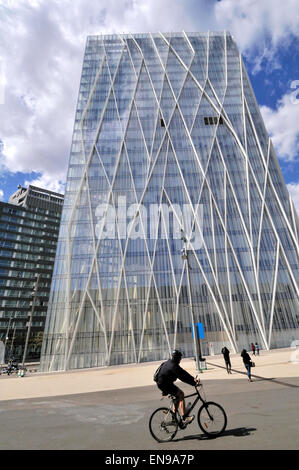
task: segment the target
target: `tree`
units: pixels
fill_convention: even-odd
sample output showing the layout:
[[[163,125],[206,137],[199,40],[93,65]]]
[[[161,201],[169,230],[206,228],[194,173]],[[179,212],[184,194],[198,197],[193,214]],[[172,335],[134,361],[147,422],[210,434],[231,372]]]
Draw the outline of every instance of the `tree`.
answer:
[[[34,337],[32,343],[34,346],[35,351],[40,350],[42,346],[44,333],[43,331],[39,331]]]

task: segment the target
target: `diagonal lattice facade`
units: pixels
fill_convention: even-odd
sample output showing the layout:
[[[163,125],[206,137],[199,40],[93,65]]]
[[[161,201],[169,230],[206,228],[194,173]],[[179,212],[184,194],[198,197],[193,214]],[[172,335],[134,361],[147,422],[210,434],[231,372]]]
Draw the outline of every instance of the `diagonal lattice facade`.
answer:
[[[64,205],[41,361],[41,370],[54,370],[156,360],[166,357],[173,347],[182,348],[187,356],[194,355],[189,304],[192,299],[194,321],[203,323],[206,341],[213,343],[215,352],[219,352],[224,344],[237,351],[255,341],[263,348],[288,346],[299,335],[298,320],[298,218],[285,186],[271,142],[267,134],[241,57],[229,33],[184,33],[92,36],[87,40],[79,93]],[[191,282],[188,295],[187,263],[182,260],[181,229],[187,237]]]

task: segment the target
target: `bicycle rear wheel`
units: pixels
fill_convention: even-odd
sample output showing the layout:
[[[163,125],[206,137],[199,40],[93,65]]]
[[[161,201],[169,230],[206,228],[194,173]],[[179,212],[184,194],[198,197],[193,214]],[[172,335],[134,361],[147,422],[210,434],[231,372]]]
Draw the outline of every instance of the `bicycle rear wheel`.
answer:
[[[149,423],[149,429],[151,434],[156,441],[160,442],[164,442],[171,441],[175,436],[177,432],[178,428],[178,423],[176,419],[175,414],[168,408],[159,408],[154,411],[150,418]]]
[[[227,417],[225,412],[223,408],[219,404],[212,402],[205,402],[201,407],[198,412],[198,417],[197,415],[198,423],[200,428],[207,436],[211,437],[215,437],[223,433],[226,427],[227,423]]]

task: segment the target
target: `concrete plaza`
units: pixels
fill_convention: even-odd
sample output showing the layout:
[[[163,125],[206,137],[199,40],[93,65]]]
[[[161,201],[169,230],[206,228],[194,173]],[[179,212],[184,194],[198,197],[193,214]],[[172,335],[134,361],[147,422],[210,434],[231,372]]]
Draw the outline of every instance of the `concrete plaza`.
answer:
[[[222,405],[226,411],[228,422],[225,432],[216,439],[207,439],[200,430],[196,420],[184,430],[179,432],[173,442],[158,444],[149,433],[148,422],[154,409],[167,405],[167,398],[161,402],[161,395],[152,378],[158,363],[150,363],[46,374],[32,373],[22,377],[1,375],[0,380],[0,450],[101,450],[109,453],[119,450],[129,450],[133,453],[138,450],[181,451],[222,450],[299,449],[299,349],[289,349],[263,351],[254,359],[256,366],[252,371],[253,383],[248,382],[245,369],[239,355],[231,355],[232,374],[227,374],[222,356],[207,357],[207,369],[200,375],[206,397]],[[186,358],[181,365],[195,375],[195,361]],[[190,385],[180,384],[185,393],[192,393]],[[197,458],[203,459],[200,451]]]
[[[0,400],[10,400],[67,395],[131,388],[153,385],[153,375],[160,362],[115,366],[50,373],[28,373],[25,377],[9,376],[0,376]],[[259,356],[252,357],[257,367],[252,368],[252,379],[259,378],[278,381],[285,378],[299,378],[299,348],[286,348],[267,351],[261,350]],[[242,378],[247,381],[246,372],[240,354],[231,354],[231,361],[233,373],[228,375],[226,371],[222,355],[206,356],[207,369],[200,374],[200,378],[203,382],[211,380],[234,380]],[[195,361],[190,359],[183,359],[181,365],[193,375],[196,375]]]

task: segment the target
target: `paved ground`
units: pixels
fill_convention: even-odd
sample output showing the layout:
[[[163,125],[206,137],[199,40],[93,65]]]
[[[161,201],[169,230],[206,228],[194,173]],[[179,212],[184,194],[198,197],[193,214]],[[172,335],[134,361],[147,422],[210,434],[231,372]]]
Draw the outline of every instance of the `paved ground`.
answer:
[[[185,430],[179,432],[173,442],[161,445],[155,442],[148,432],[148,419],[153,410],[166,402],[160,400],[160,395],[152,381],[153,372],[158,367],[156,363],[105,368],[54,374],[34,374],[21,378],[0,376],[0,449],[51,449],[55,449],[148,450],[172,450],[257,449],[299,449],[299,354],[298,350],[284,349],[271,351],[262,351],[260,356],[255,358],[256,366],[253,370],[253,383],[248,383],[241,359],[238,355],[232,355],[233,374],[228,375],[223,367],[223,357],[216,356],[207,358],[208,368],[201,376],[206,394],[209,399],[220,403],[227,410],[228,424],[224,435],[216,439],[205,439],[195,421]],[[194,361],[184,360],[182,366],[194,374]],[[182,386],[186,393],[191,389],[186,384]]]
[[[237,379],[227,382],[212,380],[205,385],[205,392],[210,399],[219,403],[225,408],[228,416],[228,423],[226,431],[222,436],[212,440],[205,438],[195,421],[185,431],[179,431],[174,441],[170,443],[160,444],[153,440],[148,429],[149,417],[154,409],[166,403],[166,399],[161,402],[160,395],[155,386],[142,387],[110,391],[89,393],[55,397],[2,401],[0,405],[0,449],[53,450],[92,450],[96,449],[107,450],[193,450],[295,449],[299,449],[299,379],[286,379],[280,383],[260,379],[250,384],[242,379]],[[187,392],[188,386],[183,389]]]
[[[0,376],[0,401],[4,400],[55,396],[84,393],[152,385],[153,381],[152,377],[159,363],[158,362],[106,367],[45,374],[37,373],[29,374],[21,379],[15,376]],[[299,349],[286,348],[269,351],[261,351],[260,356],[254,358],[256,366],[252,371],[253,375],[269,378],[299,377]],[[228,376],[224,367],[224,362],[222,356],[207,356],[208,369],[201,374],[201,378],[205,381],[214,380],[234,380],[244,376],[245,371],[242,359],[239,354],[231,354],[231,361],[235,373]],[[181,365],[188,370],[191,374],[195,375],[195,361],[183,358]]]

